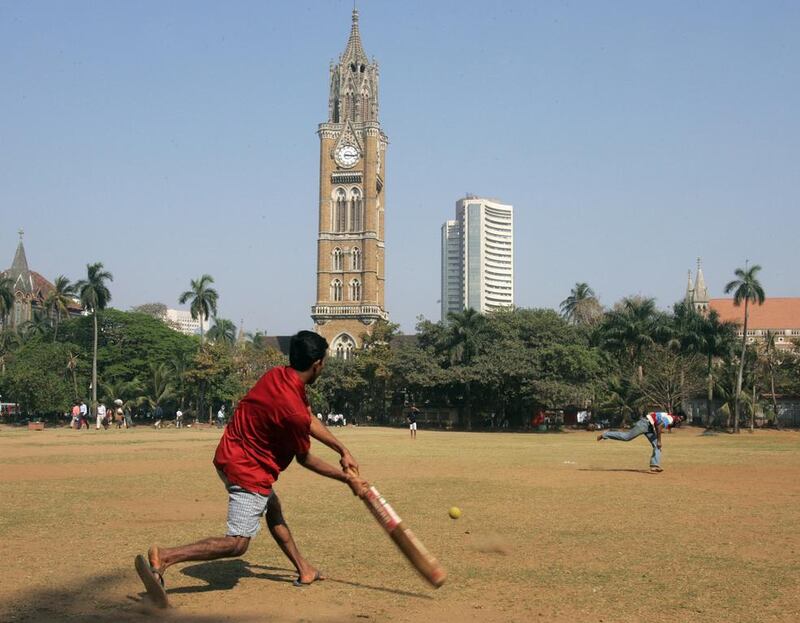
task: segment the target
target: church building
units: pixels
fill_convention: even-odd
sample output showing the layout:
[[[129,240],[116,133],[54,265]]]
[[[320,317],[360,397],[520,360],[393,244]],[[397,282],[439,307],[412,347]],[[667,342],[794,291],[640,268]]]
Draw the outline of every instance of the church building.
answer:
[[[385,277],[384,213],[385,209],[385,154],[388,140],[379,122],[378,64],[367,57],[361,42],[358,11],[354,9],[348,42],[338,61],[330,65],[330,85],[327,120],[318,126],[320,146],[319,213],[316,302],[311,313],[316,331],[328,340],[331,356],[349,359],[355,350],[362,347],[362,335],[370,332],[376,321],[389,318],[384,305]]]
[[[13,296],[13,304],[6,314],[0,314],[0,327],[5,328],[17,329],[25,323],[34,319],[34,312],[44,313],[45,304],[48,294],[55,289],[53,284],[37,272],[30,270],[28,264],[22,238],[24,233],[20,229],[18,245],[10,268],[0,273],[0,278],[6,278]],[[75,300],[68,308],[68,314],[73,315],[79,315],[82,310],[79,302]]]

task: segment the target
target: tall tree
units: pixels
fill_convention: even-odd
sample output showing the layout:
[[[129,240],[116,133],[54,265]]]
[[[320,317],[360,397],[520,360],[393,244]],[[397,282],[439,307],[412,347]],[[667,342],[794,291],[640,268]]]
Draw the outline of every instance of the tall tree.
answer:
[[[624,355],[627,361],[632,362],[637,377],[640,383],[643,379],[642,355],[646,349],[656,343],[662,319],[656,308],[654,298],[628,297],[617,304],[611,312],[607,313],[601,331],[601,342],[606,349]]]
[[[464,419],[467,429],[472,429],[472,380],[469,368],[478,352],[478,340],[486,325],[486,318],[473,308],[467,308],[462,312],[456,313],[452,312],[448,313],[447,340],[451,363],[455,364],[461,369],[464,389],[464,399],[465,415]]]
[[[190,309],[191,318],[200,320],[201,334],[201,344],[204,340],[204,324],[212,314],[216,316],[217,312],[218,292],[209,286],[214,282],[214,278],[207,274],[203,274],[198,280],[191,280],[191,289],[181,294],[178,300],[181,305],[191,300]]]
[[[725,356],[731,351],[731,346],[736,336],[735,325],[731,322],[720,320],[718,312],[712,309],[707,316],[702,317],[699,329],[699,345],[698,349],[706,358],[707,393],[706,402],[706,419],[704,423],[706,427],[713,427],[715,420],[715,416],[713,407],[715,382],[714,377],[714,361]]]
[[[769,379],[770,387],[770,392],[775,426],[779,429],[781,428],[778,414],[776,397],[775,392],[775,373],[779,363],[776,340],[776,335],[775,331],[769,330],[762,348],[759,353],[760,364],[767,374]]]
[[[584,325],[591,324],[602,316],[602,308],[599,303],[592,288],[586,282],[578,282],[572,289],[569,296],[559,304],[562,314],[566,320],[573,324],[580,325]]]
[[[103,310],[111,299],[111,294],[105,282],[113,280],[113,276],[110,272],[103,270],[103,264],[98,262],[87,266],[87,278],[76,282],[75,287],[83,307],[93,317],[93,330],[92,389],[92,413],[96,415],[97,397],[97,361],[98,339],[98,311]]]
[[[734,432],[739,433],[739,424],[741,391],[745,361],[750,302],[761,306],[765,299],[765,293],[756,275],[761,269],[761,265],[753,265],[752,267],[743,269],[739,268],[735,270],[736,279],[729,282],[725,287],[725,294],[733,292],[733,304],[738,307],[744,301],[744,316],[741,353],[736,387],[734,417]]]
[[[69,304],[73,302],[75,298],[76,290],[75,285],[71,283],[69,279],[60,274],[54,281],[54,288],[47,293],[44,302],[44,308],[52,317],[54,321],[54,336],[53,341],[57,341],[59,323],[62,317],[68,316]]]

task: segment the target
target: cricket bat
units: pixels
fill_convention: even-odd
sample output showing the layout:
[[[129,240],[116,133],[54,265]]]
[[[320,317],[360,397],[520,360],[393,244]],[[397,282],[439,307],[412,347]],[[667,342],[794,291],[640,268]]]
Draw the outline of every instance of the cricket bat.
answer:
[[[434,556],[430,554],[422,543],[409,528],[405,526],[401,518],[375,487],[370,485],[366,495],[363,501],[374,517],[417,571],[433,586],[437,588],[443,584],[447,576],[446,572]]]

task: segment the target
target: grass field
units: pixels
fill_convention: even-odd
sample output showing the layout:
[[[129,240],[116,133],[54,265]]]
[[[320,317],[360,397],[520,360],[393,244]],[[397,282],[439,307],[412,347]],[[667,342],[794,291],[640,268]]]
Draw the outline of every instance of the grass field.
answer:
[[[664,436],[664,473],[648,474],[649,443],[596,442],[592,433],[534,434],[420,432],[414,443],[404,430],[369,428],[336,429],[361,464],[363,476],[374,482],[410,527],[447,568],[450,578],[440,590],[431,590],[410,568],[362,505],[344,486],[292,465],[277,483],[285,514],[303,553],[326,572],[328,579],[309,587],[293,588],[291,568],[264,529],[242,559],[177,565],[166,574],[172,610],[156,613],[148,608],[131,561],[152,542],[172,546],[225,532],[226,496],[210,463],[219,431],[137,429],[81,432],[65,429],[34,432],[3,427],[0,431],[0,621],[273,621],[277,622],[390,621],[726,622],[799,621],[800,610],[800,433],[786,431],[707,435],[688,428]],[[462,518],[452,521],[446,511],[455,504],[463,510]],[[330,451],[313,448],[334,461]]]

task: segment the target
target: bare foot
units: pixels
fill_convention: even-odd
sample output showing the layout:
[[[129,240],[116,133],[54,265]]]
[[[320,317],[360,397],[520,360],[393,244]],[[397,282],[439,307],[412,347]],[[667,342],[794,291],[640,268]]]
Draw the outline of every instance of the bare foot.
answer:
[[[316,581],[324,580],[326,578],[321,571],[313,567],[309,566],[308,568],[302,570],[297,579],[293,582],[295,586],[309,585]]]
[[[148,551],[148,560],[150,565],[159,575],[163,576],[164,569],[161,561],[159,549],[157,545],[152,545]]]

